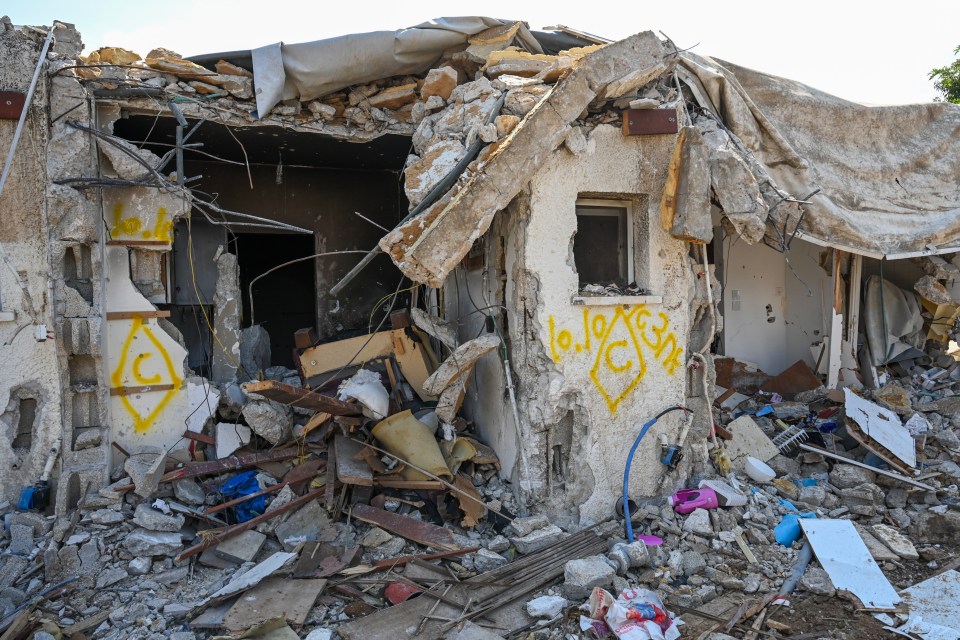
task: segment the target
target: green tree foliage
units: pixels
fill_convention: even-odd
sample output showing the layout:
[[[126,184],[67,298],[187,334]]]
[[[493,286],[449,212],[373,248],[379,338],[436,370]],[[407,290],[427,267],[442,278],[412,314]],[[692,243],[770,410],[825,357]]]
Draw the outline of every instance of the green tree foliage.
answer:
[[[952,65],[931,70],[928,76],[929,80],[934,80],[934,86],[937,92],[941,94],[934,100],[943,100],[960,105],[960,57],[951,64]],[[960,54],[960,45],[954,51],[955,54]]]

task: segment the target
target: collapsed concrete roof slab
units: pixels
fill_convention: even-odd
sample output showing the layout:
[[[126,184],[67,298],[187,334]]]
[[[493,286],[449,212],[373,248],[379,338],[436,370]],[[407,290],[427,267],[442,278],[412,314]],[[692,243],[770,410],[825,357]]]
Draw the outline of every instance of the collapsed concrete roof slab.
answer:
[[[412,219],[383,238],[379,245],[406,275],[415,281],[437,288],[468,252],[474,241],[487,231],[496,212],[506,207],[567,136],[569,123],[576,119],[608,86],[629,77],[630,85],[653,80],[669,70],[672,62],[664,45],[652,32],[646,31],[606,46],[584,57],[571,74],[556,84],[498,147],[468,170],[468,177],[455,193],[451,192],[422,214]]]

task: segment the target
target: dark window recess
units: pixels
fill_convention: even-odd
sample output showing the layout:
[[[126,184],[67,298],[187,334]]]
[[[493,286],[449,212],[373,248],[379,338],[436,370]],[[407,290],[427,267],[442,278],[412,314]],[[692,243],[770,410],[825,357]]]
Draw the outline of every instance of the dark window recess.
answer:
[[[15,449],[29,449],[32,445],[32,439],[38,404],[36,398],[23,398],[19,400],[19,413],[17,425],[17,432],[11,446]]]
[[[627,207],[576,205],[577,230],[574,240],[574,258],[580,286],[587,284],[609,284],[614,283],[621,286],[628,284],[628,211]]]

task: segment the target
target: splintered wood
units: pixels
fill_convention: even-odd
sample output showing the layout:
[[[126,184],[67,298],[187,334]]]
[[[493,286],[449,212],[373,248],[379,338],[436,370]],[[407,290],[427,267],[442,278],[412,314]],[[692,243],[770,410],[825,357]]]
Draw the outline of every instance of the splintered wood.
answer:
[[[423,545],[444,551],[452,551],[459,550],[460,546],[456,543],[450,530],[406,516],[389,512],[362,504],[352,506],[351,516],[359,520],[373,524],[407,539]]]
[[[606,552],[607,540],[617,528],[616,524],[608,522],[574,534],[555,544],[496,569],[467,580],[434,590],[428,589],[421,596],[338,627],[338,634],[344,640],[363,640],[380,637],[396,640],[415,637],[419,640],[437,640],[456,624],[466,620],[485,616],[491,624],[504,629],[517,629],[532,621],[524,610],[525,596],[545,587],[561,577],[567,561]]]

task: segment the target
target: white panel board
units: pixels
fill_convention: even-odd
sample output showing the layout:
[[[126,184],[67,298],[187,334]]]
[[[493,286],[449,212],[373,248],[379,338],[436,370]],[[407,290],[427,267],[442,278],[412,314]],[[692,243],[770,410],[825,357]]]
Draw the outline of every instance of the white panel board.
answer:
[[[917,584],[900,592],[910,611],[908,622],[897,630],[913,633],[922,637],[926,640],[960,640],[960,573],[951,570]]]
[[[865,609],[882,610],[893,610],[902,600],[872,557],[865,543],[850,520],[800,519],[800,525],[818,560],[838,590],[848,592],[860,600]]]
[[[854,420],[864,433],[912,469],[916,467],[916,450],[914,441],[909,431],[903,425],[898,415],[894,412],[862,398],[854,393],[849,389],[844,389],[846,418]]]

